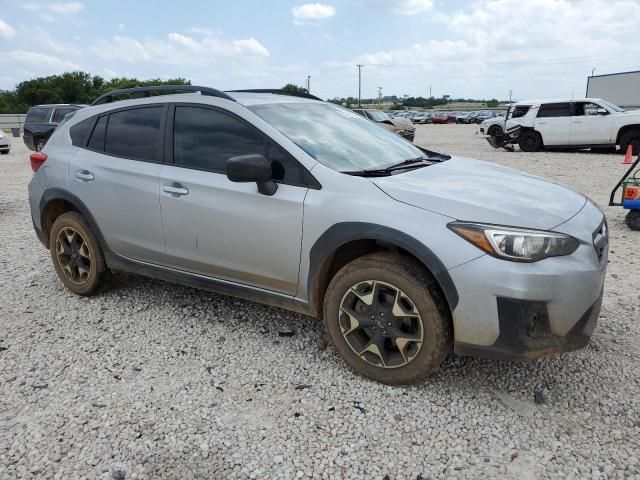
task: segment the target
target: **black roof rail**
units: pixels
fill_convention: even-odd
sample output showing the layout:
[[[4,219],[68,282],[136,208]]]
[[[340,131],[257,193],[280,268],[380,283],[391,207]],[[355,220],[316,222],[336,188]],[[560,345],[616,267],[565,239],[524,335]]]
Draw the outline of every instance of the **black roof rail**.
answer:
[[[280,89],[243,89],[239,90],[229,90],[225,92],[234,93],[234,92],[243,93],[268,93],[288,96],[292,96],[310,99],[321,101],[324,101],[320,98],[305,92],[291,91]]]
[[[200,86],[188,85],[160,85],[158,86],[152,86],[128,88],[111,91],[99,96],[91,105],[98,105],[106,103],[110,103],[114,101],[114,97],[125,95],[135,95],[138,97],[150,97],[152,92],[200,92],[200,94],[227,99],[235,102],[235,99],[223,92],[212,88]]]

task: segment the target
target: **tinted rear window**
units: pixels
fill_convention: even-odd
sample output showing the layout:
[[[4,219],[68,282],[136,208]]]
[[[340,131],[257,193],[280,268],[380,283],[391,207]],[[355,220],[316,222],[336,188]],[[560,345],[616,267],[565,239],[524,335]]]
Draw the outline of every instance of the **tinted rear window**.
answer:
[[[54,123],[59,123],[63,120],[66,115],[77,110],[76,108],[72,107],[59,107],[54,110],[54,111],[51,122]]]
[[[571,115],[571,104],[567,102],[568,103],[558,103],[544,104],[540,106],[539,111],[537,117],[567,117]]]
[[[117,112],[110,114],[108,124],[105,147],[105,153],[132,159],[152,161],[158,161],[157,157],[160,135],[160,126],[163,107],[148,107]]]
[[[70,127],[69,133],[72,141],[72,144],[76,146],[83,147],[85,146],[87,135],[93,121],[93,117],[82,121]]]
[[[28,112],[24,123],[48,123],[51,110],[50,108],[39,107],[35,108],[31,108]]]

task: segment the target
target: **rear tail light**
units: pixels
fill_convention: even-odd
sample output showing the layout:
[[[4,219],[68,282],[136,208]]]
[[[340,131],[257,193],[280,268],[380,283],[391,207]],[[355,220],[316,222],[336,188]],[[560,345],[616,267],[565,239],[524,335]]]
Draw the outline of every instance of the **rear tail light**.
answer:
[[[32,167],[33,172],[36,172],[48,158],[46,154],[40,152],[36,152],[31,154],[30,157],[31,169]]]

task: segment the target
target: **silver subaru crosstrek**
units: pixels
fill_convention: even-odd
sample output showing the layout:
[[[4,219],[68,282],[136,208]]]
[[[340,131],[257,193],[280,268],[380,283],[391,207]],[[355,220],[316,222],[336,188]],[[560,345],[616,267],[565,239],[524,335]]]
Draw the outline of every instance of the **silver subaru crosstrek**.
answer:
[[[323,318],[334,348],[350,367],[364,376],[389,384],[414,383],[436,369],[448,352],[500,359],[522,360],[579,349],[588,343],[600,311],[608,251],[607,225],[602,211],[585,197],[562,186],[512,169],[468,158],[452,157],[420,148],[344,108],[315,99],[269,91],[221,92],[210,88],[181,86],[130,89],[108,93],[60,124],[42,151],[30,156],[34,175],[28,187],[32,217],[37,236],[50,251],[55,270],[66,287],[77,294],[90,295],[107,284],[112,271],[127,271],[249,299]],[[123,95],[137,97],[117,101]]]

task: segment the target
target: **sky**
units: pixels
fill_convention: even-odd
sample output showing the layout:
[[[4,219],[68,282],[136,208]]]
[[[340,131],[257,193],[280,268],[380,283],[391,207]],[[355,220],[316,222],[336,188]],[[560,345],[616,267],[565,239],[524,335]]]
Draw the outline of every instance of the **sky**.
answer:
[[[309,75],[311,92],[323,98],[358,96],[358,63],[362,66],[362,98],[376,97],[381,86],[383,95],[429,96],[449,95],[454,98],[487,98],[516,99],[573,95],[584,95],[587,77],[595,67],[595,75],[640,69],[640,0],[323,0],[316,2],[272,0],[93,1],[59,1],[0,0],[0,89],[12,89],[20,81],[77,69],[106,77],[169,78],[184,77],[196,84],[222,89],[259,88],[279,88],[288,82],[305,86]]]

